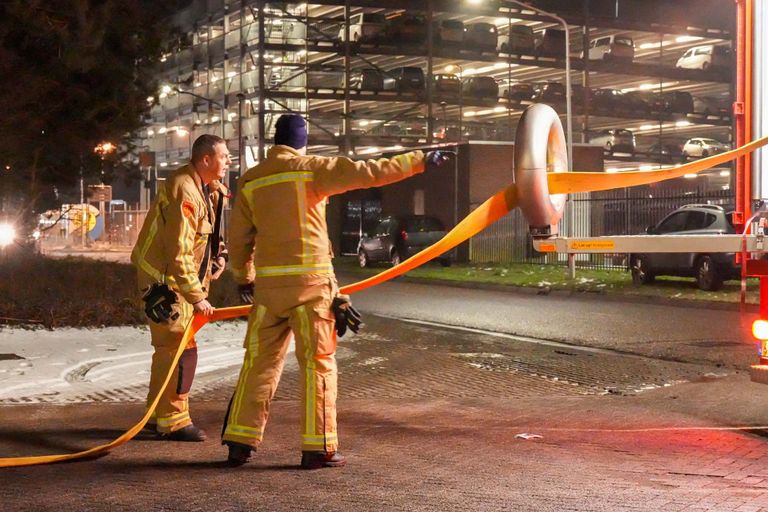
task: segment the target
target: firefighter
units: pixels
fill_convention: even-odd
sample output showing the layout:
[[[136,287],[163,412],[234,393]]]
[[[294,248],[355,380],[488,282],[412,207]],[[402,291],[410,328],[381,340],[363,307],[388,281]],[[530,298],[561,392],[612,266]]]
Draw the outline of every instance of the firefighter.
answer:
[[[342,466],[347,461],[339,452],[336,421],[337,367],[335,356],[337,337],[349,327],[356,331],[361,320],[346,296],[340,296],[331,261],[332,257],[325,216],[327,197],[351,190],[386,185],[425,171],[425,156],[420,150],[385,159],[356,161],[343,157],[306,156],[307,136],[306,123],[300,115],[281,115],[276,124],[275,143],[264,160],[241,177],[231,217],[229,236],[230,265],[244,302],[253,302],[244,343],[246,351],[238,382],[225,418],[222,440],[228,447],[228,462],[234,466],[245,464],[262,441],[271,401],[277,388],[290,338],[293,333],[302,389],[301,438],[301,467],[307,469]],[[444,157],[438,151],[427,155],[439,164]]]
[[[169,174],[151,206],[131,255],[131,260],[137,268],[139,288],[143,291],[154,353],[152,359],[148,403],[158,392],[177,352],[185,329],[194,312],[210,316],[214,309],[207,299],[210,281],[219,278],[226,264],[227,255],[220,232],[222,210],[227,191],[221,183],[231,162],[225,139],[205,133],[193,143],[190,163]],[[188,406],[188,398],[197,365],[197,346],[193,338],[187,345],[148,426],[166,440],[196,442],[206,440],[206,433],[192,423]]]

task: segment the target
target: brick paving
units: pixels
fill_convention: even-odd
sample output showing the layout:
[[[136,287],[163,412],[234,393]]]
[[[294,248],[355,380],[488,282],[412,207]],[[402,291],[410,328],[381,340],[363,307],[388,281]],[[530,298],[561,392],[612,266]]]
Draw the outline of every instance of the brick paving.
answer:
[[[0,470],[0,510],[110,510],[292,511],[296,510],[377,511],[402,510],[477,511],[768,511],[768,431],[695,429],[768,423],[765,407],[768,387],[749,383],[744,372],[717,379],[706,376],[713,367],[515,343],[478,334],[458,333],[369,317],[367,334],[341,342],[339,422],[342,447],[350,462],[347,468],[312,472],[298,471],[298,395],[295,362],[289,360],[271,415],[266,438],[253,463],[234,470],[221,464],[226,452],[216,438],[237,369],[222,372],[220,385],[193,395],[193,416],[212,436],[208,442],[190,445],[161,442],[145,435],[99,460],[47,466]],[[120,402],[56,405],[52,404],[0,405],[0,454],[5,456],[63,452],[91,446],[114,438],[141,415],[142,403],[126,399]],[[527,440],[515,436],[525,432],[543,437]]]

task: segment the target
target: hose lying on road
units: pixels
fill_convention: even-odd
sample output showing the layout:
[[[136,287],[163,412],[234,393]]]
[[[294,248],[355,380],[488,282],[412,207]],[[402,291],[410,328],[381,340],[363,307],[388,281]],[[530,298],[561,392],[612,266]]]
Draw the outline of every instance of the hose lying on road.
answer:
[[[589,172],[557,173],[547,173],[547,180],[550,194],[555,194],[598,191],[653,183],[682,176],[686,174],[697,173],[730,160],[737,158],[768,144],[768,136],[736,149],[674,168],[662,169],[654,171],[639,171],[610,174]],[[439,241],[397,265],[367,279],[342,287],[340,292],[350,294],[374,286],[405,273],[437,257],[478,233],[505,215],[517,206],[519,192],[514,183],[490,198],[460,222]],[[157,394],[152,400],[144,415],[138,423],[112,442],[75,453],[8,458],[0,458],[0,467],[18,467],[100,457],[131,440],[145,426],[170,380],[172,373],[189,339],[208,322],[247,316],[252,306],[239,306],[219,309],[210,317],[195,315],[186,329],[170,370]],[[673,427],[658,429],[630,429],[625,432],[665,430],[714,429],[723,430],[744,430],[768,428],[764,426],[749,427]]]

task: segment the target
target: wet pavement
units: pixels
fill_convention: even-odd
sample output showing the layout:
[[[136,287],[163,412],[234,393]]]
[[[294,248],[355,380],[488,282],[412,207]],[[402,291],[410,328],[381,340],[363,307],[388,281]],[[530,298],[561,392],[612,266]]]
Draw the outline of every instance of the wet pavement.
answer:
[[[226,452],[217,438],[238,367],[223,368],[202,390],[193,389],[192,410],[195,421],[209,432],[210,440],[199,444],[168,443],[145,435],[97,460],[55,465],[1,470],[0,501],[3,510],[254,510],[277,511],[310,510],[359,511],[373,510],[648,511],[768,511],[768,386],[750,383],[743,364],[753,358],[752,349],[726,328],[702,325],[701,317],[729,322],[731,312],[674,310],[680,329],[664,336],[629,330],[644,322],[666,323],[661,310],[640,308],[627,322],[625,339],[613,337],[622,322],[611,313],[621,304],[569,302],[507,295],[503,303],[494,296],[458,291],[468,305],[461,311],[454,305],[452,320],[463,328],[441,327],[443,308],[423,307],[414,322],[369,313],[405,315],[427,293],[439,306],[458,296],[451,289],[427,290],[397,283],[374,294],[361,294],[357,302],[367,313],[367,330],[339,342],[340,384],[339,417],[341,445],[350,462],[346,468],[308,472],[299,470],[299,392],[295,359],[290,355],[272,410],[265,441],[251,464],[235,469],[223,467]],[[128,398],[118,402],[0,405],[0,454],[7,456],[65,452],[101,444],[119,435],[142,415],[142,403]],[[580,334],[561,336],[553,311],[567,324],[588,309],[596,339]],[[523,326],[526,319],[532,328],[509,332],[492,329],[494,322]],[[481,305],[497,302],[497,309],[483,312]],[[472,323],[461,317],[468,308],[475,319]],[[512,309],[524,317],[504,318]],[[548,325],[534,323],[548,314]]]

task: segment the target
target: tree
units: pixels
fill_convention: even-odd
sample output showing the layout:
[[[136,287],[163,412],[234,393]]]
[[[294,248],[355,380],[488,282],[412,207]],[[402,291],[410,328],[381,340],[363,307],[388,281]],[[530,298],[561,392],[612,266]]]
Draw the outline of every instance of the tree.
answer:
[[[6,180],[5,188],[24,200],[25,210],[39,211],[46,208],[51,191],[65,189],[78,182],[81,167],[87,176],[99,173],[102,167],[92,149],[101,141],[109,140],[128,151],[132,151],[131,136],[142,124],[142,116],[151,105],[146,101],[156,88],[152,75],[154,66],[164,51],[169,32],[168,16],[180,7],[179,2],[148,0],[5,0],[0,7],[0,111],[3,117],[0,126],[0,179]]]

